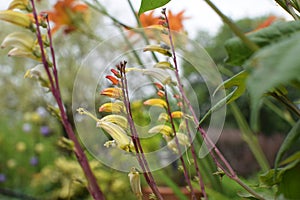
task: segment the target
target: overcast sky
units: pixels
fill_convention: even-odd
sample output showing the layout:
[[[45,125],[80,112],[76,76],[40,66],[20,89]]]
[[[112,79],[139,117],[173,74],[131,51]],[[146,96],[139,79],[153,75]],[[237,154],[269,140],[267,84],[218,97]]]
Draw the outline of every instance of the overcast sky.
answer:
[[[197,30],[207,30],[212,33],[216,33],[219,27],[222,23],[220,19],[206,4],[203,0],[171,0],[170,4],[167,4],[166,8],[171,10],[176,13],[182,10],[186,10],[186,16],[191,18],[185,21],[185,26],[190,36],[192,37],[196,36]],[[213,0],[214,3],[228,16],[233,19],[239,19],[245,17],[254,17],[258,16],[274,14],[280,16],[290,19],[283,9],[276,4],[274,0]],[[109,12],[117,18],[121,20],[122,22],[132,24],[134,23],[134,19],[130,13],[128,4],[126,0],[99,0],[102,4],[106,6]],[[5,9],[10,1],[8,0],[2,0],[0,4],[0,9]],[[142,0],[132,0],[132,1],[137,11],[141,1]],[[50,0],[50,2],[55,2],[55,0]]]

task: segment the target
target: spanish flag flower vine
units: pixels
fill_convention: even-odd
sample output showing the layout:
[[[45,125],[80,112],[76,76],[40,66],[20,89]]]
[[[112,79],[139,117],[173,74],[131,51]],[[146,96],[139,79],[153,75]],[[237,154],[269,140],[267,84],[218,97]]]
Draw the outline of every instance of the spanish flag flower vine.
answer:
[[[197,126],[196,133],[200,133],[207,146],[212,147],[211,155],[221,172],[237,182],[250,193],[259,199],[263,199],[254,191],[242,182],[224,157],[200,126],[194,111],[183,89],[179,74],[172,31],[184,31],[182,21],[188,17],[184,17],[184,11],[174,14],[163,9],[161,17],[155,17],[153,12],[141,15],[140,20],[142,27],[156,26],[165,36],[162,41],[167,44],[150,44],[143,48],[145,52],[157,53],[166,57],[163,61],[159,61],[151,68],[144,69],[127,67],[127,61],[120,62],[115,68],[111,69],[111,74],[105,77],[111,82],[111,86],[101,91],[101,95],[110,97],[113,101],[102,104],[99,108],[99,112],[111,113],[99,119],[83,108],[77,108],[79,113],[90,117],[95,120],[96,126],[109,134],[110,140],[102,144],[108,148],[118,148],[135,156],[140,166],[141,171],[131,167],[128,177],[133,192],[139,200],[143,198],[140,182],[140,173],[144,177],[157,199],[163,199],[158,189],[150,168],[134,122],[129,95],[128,78],[131,72],[137,72],[154,80],[153,84],[157,91],[157,96],[144,101],[144,106],[156,106],[162,108],[163,112],[158,117],[158,124],[148,130],[149,134],[159,133],[170,149],[175,153],[179,155],[185,180],[193,200],[197,199],[186,162],[182,156],[183,150],[190,150],[192,157],[198,183],[203,197],[207,200],[207,196],[198,164],[192,137],[191,126]],[[87,179],[87,188],[94,199],[104,200],[105,198],[91,169],[89,163],[69,121],[61,97],[54,48],[52,42],[52,34],[57,32],[61,27],[66,34],[81,29],[80,24],[87,19],[89,7],[84,3],[74,0],[60,0],[54,5],[54,10],[37,14],[34,0],[13,0],[10,4],[8,9],[0,12],[0,19],[23,28],[23,31],[14,32],[5,37],[1,45],[2,48],[12,47],[8,54],[10,56],[25,57],[36,61],[43,68],[35,67],[25,72],[25,77],[34,78],[51,92],[57,104],[58,110],[52,110],[60,119],[67,133],[69,139],[64,139],[69,149],[73,151],[84,172]],[[168,71],[174,72],[177,80],[173,80]],[[179,92],[169,96],[175,87]],[[51,30],[49,21],[53,22],[54,26]],[[176,107],[170,104],[175,101]]]
[[[180,156],[182,168],[187,186],[190,190],[192,199],[196,199],[195,190],[192,184],[187,165],[182,157],[183,151],[192,148],[193,159],[196,160],[195,150],[192,143],[192,138],[189,126],[192,121],[192,117],[182,110],[183,104],[180,94],[173,94],[173,101],[171,99],[168,94],[168,88],[172,88],[177,87],[177,82],[173,80],[169,72],[177,69],[168,61],[159,61],[151,68],[133,68],[127,67],[127,62],[125,61],[118,64],[110,70],[112,74],[106,75],[106,79],[111,83],[111,86],[102,90],[100,94],[108,97],[112,99],[111,101],[103,104],[99,107],[99,112],[111,113],[99,119],[83,108],[77,110],[80,114],[87,115],[96,121],[96,126],[100,128],[110,135],[111,139],[102,145],[108,148],[118,148],[124,151],[135,154],[136,157],[142,170],[141,172],[144,176],[148,184],[157,198],[162,200],[162,197],[158,190],[147,161],[145,157],[143,148],[140,141],[139,136],[132,117],[131,103],[128,94],[128,77],[131,72],[136,72],[149,77],[155,81],[153,84],[157,90],[157,97],[144,101],[144,106],[156,106],[161,108],[165,111],[159,115],[158,120],[160,123],[149,129],[147,133],[152,134],[160,133],[167,144],[168,148]],[[150,44],[144,48],[144,52],[159,53],[168,59],[174,57],[174,53],[169,46],[165,45]],[[139,179],[135,177],[139,172],[132,168],[129,174],[132,189],[138,199],[142,199],[139,184]],[[167,17],[163,9],[163,16],[159,17],[161,29],[165,29],[164,34],[168,36],[170,28],[168,24]],[[204,186],[197,162],[193,162],[197,173],[197,177],[203,196],[206,197]],[[171,101],[177,102],[177,106],[178,110],[171,111]]]

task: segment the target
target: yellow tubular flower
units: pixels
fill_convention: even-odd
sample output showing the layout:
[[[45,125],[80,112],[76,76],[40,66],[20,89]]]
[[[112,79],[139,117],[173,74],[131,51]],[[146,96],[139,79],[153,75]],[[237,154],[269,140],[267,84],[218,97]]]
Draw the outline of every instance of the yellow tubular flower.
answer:
[[[169,48],[164,47],[166,46],[160,45],[147,45],[144,49],[143,51],[146,52],[144,51],[148,51],[157,52],[166,56],[167,56],[171,57],[172,55],[170,51],[169,52]]]
[[[175,111],[171,113],[172,118],[182,118],[184,116],[183,112],[179,111]]]
[[[32,48],[35,42],[35,40],[32,34],[28,32],[14,32],[6,36],[1,45],[1,48],[5,48],[9,46],[16,48],[22,49],[30,51],[32,51]]]
[[[118,99],[122,97],[122,92],[121,88],[107,88],[103,90],[103,92],[102,90],[100,94],[103,95],[113,98],[117,98]]]
[[[22,10],[26,10],[30,11],[31,9],[30,3],[29,0],[13,0],[9,5],[8,10],[18,9]]]
[[[164,122],[169,120],[169,115],[166,113],[161,113],[158,118],[158,121],[160,121]]]
[[[147,132],[151,134],[157,133],[160,133],[166,136],[173,136],[174,134],[172,128],[166,125],[158,125],[153,127]]]
[[[1,45],[1,48],[12,47],[14,47],[8,53],[9,57],[10,56],[27,57],[36,60],[40,61],[41,57],[39,56],[40,52],[40,49],[36,47],[38,47],[34,37],[32,33],[28,32],[14,32],[6,36]]]
[[[3,10],[5,11],[0,11],[0,20],[6,21],[19,26],[27,28],[31,28],[33,23],[30,16],[26,14],[20,12],[9,10]]]
[[[167,104],[166,101],[165,101],[161,99],[148,99],[150,100],[146,100],[144,103],[144,105],[155,106],[157,106],[163,108],[167,108]]]
[[[156,63],[153,67],[155,68],[168,69],[173,69],[172,66],[172,64],[171,63],[166,61],[164,61]]]
[[[99,108],[99,112],[105,112],[120,113],[124,111],[124,104],[121,102],[113,102],[115,103],[110,102],[109,103],[105,103],[101,106]]]
[[[127,129],[128,125],[127,119],[124,116],[112,114],[110,115],[108,115],[102,118],[101,119],[100,121],[106,122],[110,122],[115,124],[118,125],[124,129]]]
[[[190,144],[189,141],[188,136],[182,133],[178,132],[177,134],[176,132],[176,136],[180,145],[187,146],[191,145]],[[175,152],[176,153],[178,153],[178,151],[176,143],[175,138],[169,137],[165,137],[166,140],[168,144],[167,143],[168,147],[169,148]]]
[[[134,168],[133,167],[128,175],[130,183],[131,188],[133,192],[136,196],[138,200],[142,200],[142,195],[143,195],[141,190],[141,186],[139,172]]]
[[[97,127],[99,127],[106,131],[115,141],[118,147],[123,150],[128,152],[133,151],[134,151],[134,146],[132,141],[131,140],[131,139],[121,127],[113,123],[109,122],[106,122],[100,121],[97,123]]]

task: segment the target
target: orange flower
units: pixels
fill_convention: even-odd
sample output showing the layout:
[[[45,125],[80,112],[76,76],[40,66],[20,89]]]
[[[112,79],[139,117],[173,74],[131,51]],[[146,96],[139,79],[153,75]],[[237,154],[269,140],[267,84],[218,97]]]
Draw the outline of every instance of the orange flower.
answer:
[[[154,25],[158,25],[160,20],[158,17],[154,16],[154,11],[152,11],[148,14],[146,14],[144,13],[140,15],[140,21],[142,26],[144,27],[148,27]]]
[[[169,9],[168,13],[168,17],[170,25],[170,29],[176,31],[181,31],[184,29],[183,22],[186,19],[188,19],[188,17],[185,17],[184,14],[185,11],[184,10],[176,14],[173,14]],[[140,21],[143,27],[147,27],[155,25],[159,25],[160,20],[161,21],[159,17],[155,16],[154,15],[154,11],[152,11],[148,14],[146,14],[144,13],[140,15]]]
[[[102,90],[100,94],[106,96],[113,98],[121,98],[122,96],[122,90],[119,88],[107,88],[103,90]]]
[[[50,20],[55,24],[52,30],[52,33],[55,33],[59,28],[64,27],[64,33],[68,33],[77,29],[78,27],[78,23],[85,20],[86,15],[87,17],[88,6],[85,4],[79,1],[73,0],[58,0],[58,2],[54,5],[54,9],[53,11],[49,11],[47,12]]]
[[[183,21],[186,19],[188,19],[188,17],[185,17],[184,14],[185,11],[184,10],[176,14],[173,14],[169,9],[168,13],[168,17],[171,31],[172,30],[177,31],[182,31],[184,27],[183,26]]]
[[[273,23],[278,20],[278,17],[272,15],[270,16],[256,27],[253,31],[255,31],[265,28],[269,26]]]

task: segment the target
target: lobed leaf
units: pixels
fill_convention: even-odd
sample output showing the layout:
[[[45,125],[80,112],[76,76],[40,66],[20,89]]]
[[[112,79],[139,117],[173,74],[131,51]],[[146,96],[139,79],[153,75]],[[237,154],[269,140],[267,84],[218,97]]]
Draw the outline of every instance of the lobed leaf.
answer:
[[[272,44],[284,39],[288,39],[293,33],[300,31],[300,21],[292,21],[290,22],[277,22],[270,26],[265,28],[258,31],[247,34],[248,38],[255,43],[260,47],[264,47]],[[254,52],[245,45],[239,38],[236,37],[229,40],[225,43],[225,48],[228,54],[228,57],[226,61],[228,64],[236,66],[237,65],[241,65],[248,59],[252,56]]]
[[[265,93],[275,88],[293,81],[300,81],[299,73],[300,75],[300,56],[298,55],[300,51],[300,33],[295,33],[290,37],[285,40],[279,42],[268,46],[262,49],[252,56],[245,64],[248,69],[249,67],[250,74],[247,80],[247,88],[250,94],[252,109],[252,117],[251,121],[253,129],[257,129],[257,124],[256,124],[261,101],[261,96]]]

